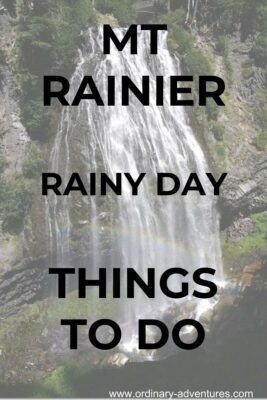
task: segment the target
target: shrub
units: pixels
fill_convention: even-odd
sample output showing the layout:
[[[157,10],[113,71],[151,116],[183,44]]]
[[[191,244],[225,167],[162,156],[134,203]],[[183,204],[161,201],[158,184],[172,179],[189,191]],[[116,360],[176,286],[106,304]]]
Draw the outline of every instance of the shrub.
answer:
[[[255,44],[251,50],[251,55],[254,59],[257,64],[258,65],[264,67],[266,66],[267,62],[267,33],[265,34],[261,34],[258,39],[257,39]]]
[[[263,151],[267,151],[267,129],[265,130],[260,132],[254,139],[252,143],[258,150]]]
[[[208,99],[207,102],[205,109],[207,114],[208,119],[211,120],[215,120],[217,119],[219,115],[219,111],[220,111],[218,106],[214,101],[213,99]]]
[[[249,59],[242,63],[242,77],[245,79],[249,79],[253,74],[253,64],[251,60]]]
[[[32,142],[31,142],[27,145],[25,157],[22,165],[23,175],[28,178],[33,178],[40,174],[45,164],[44,160],[42,156],[42,152],[40,148],[36,143]]]
[[[16,0],[2,0],[2,3],[3,5],[13,17],[14,16],[16,15]]]
[[[0,156],[0,174],[2,174],[8,165],[8,163],[6,159],[2,156]]]
[[[179,56],[184,57],[187,53],[189,49],[193,46],[193,42],[192,37],[187,30],[184,22],[185,20],[185,13],[183,9],[178,9],[173,12],[159,17],[158,20],[159,23],[166,24],[168,25],[169,38],[171,39],[171,42],[175,42],[177,44],[176,48]]]
[[[20,174],[8,179],[1,178],[0,183],[0,217],[2,221],[2,226],[3,230],[12,233],[17,233],[22,227],[23,221],[27,211],[30,205],[30,200],[31,196],[29,188],[24,178]]]
[[[216,47],[215,47],[217,52],[221,55],[224,55],[227,50],[227,39],[224,35],[220,35],[216,43]]]
[[[133,2],[130,0],[97,0],[96,5],[96,7],[100,12],[109,14],[113,14],[117,19],[120,24],[125,25],[129,25],[134,23],[136,19],[136,12],[134,8],[133,7]]]
[[[40,140],[49,137],[50,127],[51,110],[43,106],[42,101],[42,83],[43,75],[62,75],[69,76],[73,68],[73,62],[80,38],[81,29],[85,27],[87,23],[95,21],[95,13],[93,9],[91,0],[60,0],[56,1],[48,0],[34,0],[31,2],[24,0],[21,5],[20,16],[17,26],[17,39],[16,44],[18,80],[22,91],[21,102],[22,118],[30,136],[34,139]]]
[[[266,253],[267,224],[267,211],[259,213],[249,215],[255,226],[255,231],[254,233],[239,239],[237,244],[233,244],[223,240],[222,243],[223,257],[226,264],[231,265],[239,259],[239,257],[243,256],[247,254],[255,252],[259,253]]]
[[[194,44],[192,35],[185,24],[185,11],[181,8],[177,8],[174,12],[158,17],[157,22],[166,24],[168,25],[169,39],[168,41],[169,49],[177,53],[182,63],[184,69],[187,74],[196,76],[203,75],[212,75],[213,71],[213,67],[209,60],[201,50],[194,47]],[[219,108],[212,99],[208,99],[205,109],[208,119],[213,120],[217,119],[219,112]],[[195,88],[195,92],[199,91],[197,85]]]
[[[218,121],[216,122],[214,122],[212,126],[212,132],[214,136],[214,138],[218,141],[222,141],[224,138],[225,131],[225,127],[224,124]]]
[[[184,59],[185,66],[188,73],[198,76],[199,75],[211,75],[212,73],[212,68],[210,62],[200,50],[195,48],[191,48],[188,52]]]
[[[51,135],[50,122],[52,113],[52,109],[48,107],[44,107],[41,98],[36,98],[36,99],[29,101],[24,105],[23,110],[22,120],[26,127],[32,139],[42,141],[46,141]]]

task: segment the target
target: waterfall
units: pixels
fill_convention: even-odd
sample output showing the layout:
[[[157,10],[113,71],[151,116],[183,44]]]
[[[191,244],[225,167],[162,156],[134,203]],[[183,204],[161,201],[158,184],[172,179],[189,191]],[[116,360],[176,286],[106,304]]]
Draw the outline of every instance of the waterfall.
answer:
[[[82,196],[77,193],[67,196],[58,197],[52,194],[48,197],[48,225],[53,266],[86,266],[90,278],[98,279],[98,268],[134,268],[146,279],[147,268],[155,268],[158,277],[168,268],[181,267],[192,272],[195,268],[208,267],[216,269],[216,278],[219,282],[223,277],[219,236],[219,224],[214,197],[210,194],[204,197],[192,192],[187,196],[156,196],[154,188],[157,172],[171,172],[178,175],[183,186],[191,172],[196,172],[203,181],[209,169],[202,150],[190,128],[184,108],[169,106],[169,76],[182,74],[179,59],[170,54],[167,47],[167,32],[162,32],[159,36],[158,55],[149,55],[150,37],[148,32],[138,32],[138,55],[131,55],[128,45],[121,53],[112,46],[110,55],[103,55],[103,33],[101,28],[89,28],[85,36],[85,44],[80,52],[79,61],[72,77],[69,98],[73,98],[84,75],[92,75],[103,98],[107,96],[107,75],[128,76],[141,88],[141,76],[150,75],[151,98],[155,97],[156,75],[165,76],[165,106],[157,106],[151,101],[151,106],[142,106],[136,98],[129,106],[97,106],[93,100],[82,101],[79,106],[64,108],[52,151],[49,170],[60,174],[66,183],[72,172],[78,172],[89,186],[91,172],[100,173],[104,172],[114,179],[117,172],[130,172],[135,179],[141,172],[146,172],[148,178],[144,180],[138,196],[132,196],[129,187],[125,183],[122,197],[111,194],[104,196]],[[158,291],[155,299],[149,299],[137,289],[135,298],[126,300],[123,296],[117,304],[117,318],[123,327],[122,349],[129,352],[136,348],[136,319],[143,317],[161,319],[171,308],[177,317],[184,314],[189,301],[191,312],[185,318],[198,317],[205,308],[210,306],[210,301],[191,298],[181,301],[168,298]],[[121,39],[125,30],[117,28],[114,32]],[[100,300],[96,298],[95,308]],[[178,284],[173,280],[172,285]]]
[[[196,23],[196,16],[198,8],[198,0],[188,0],[187,7],[187,12],[185,22],[186,24],[193,25]],[[190,21],[191,18],[191,23]],[[191,16],[192,14],[192,18]]]

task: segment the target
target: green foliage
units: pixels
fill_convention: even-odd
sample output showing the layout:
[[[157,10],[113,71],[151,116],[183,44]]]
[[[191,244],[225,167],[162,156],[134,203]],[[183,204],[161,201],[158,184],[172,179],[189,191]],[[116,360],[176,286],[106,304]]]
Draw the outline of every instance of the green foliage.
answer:
[[[263,239],[267,239],[267,211],[265,211],[265,212],[253,214],[252,215],[251,217],[255,224],[256,224],[257,232]]]
[[[28,19],[26,16],[26,21],[20,17],[18,28],[19,30],[16,44],[19,50],[19,60],[21,68],[27,68],[28,73],[35,75],[43,75],[46,71],[51,69],[53,62],[53,45],[52,47],[53,39],[53,24],[51,20],[48,16],[38,16],[33,15]]]
[[[261,33],[259,37],[256,41],[256,42],[251,51],[251,56],[253,57],[257,64],[263,67],[265,67],[267,63],[267,32],[263,32],[265,33]]]
[[[265,151],[267,150],[267,90],[263,89],[259,94],[259,105],[254,111],[254,117],[255,121],[259,128],[259,133],[255,139],[254,139],[253,143],[257,148],[258,150]]]
[[[242,75],[244,79],[249,79],[253,74],[253,65],[252,60],[248,59],[242,64]]]
[[[113,14],[121,25],[129,25],[134,23],[136,19],[136,12],[133,6],[133,2],[130,0],[97,0],[96,3],[96,7],[100,12],[108,14]]]
[[[235,31],[239,26],[241,29],[241,39],[244,40],[251,34],[259,33],[254,46],[251,51],[251,54],[257,64],[265,68],[267,61],[267,26],[266,22],[267,18],[267,3],[261,0],[257,0],[253,1],[249,0],[214,0],[207,3],[207,11],[206,22],[209,26],[214,25],[214,30],[221,35],[216,46],[219,53],[223,52],[223,47],[224,35]]]
[[[168,25],[169,38],[168,42],[170,50],[176,52],[182,62],[183,68],[187,74],[196,76],[203,75],[211,75],[213,69],[211,63],[202,51],[194,47],[194,43],[192,35],[188,30],[185,24],[185,11],[179,7],[173,12],[159,17],[158,22]],[[216,118],[214,106],[210,105],[211,110],[208,115],[212,115],[212,118]]]
[[[72,1],[73,0],[62,1],[62,0],[57,3],[61,3],[58,7],[53,17],[53,26],[55,38],[54,43],[53,72],[61,74],[69,75],[73,68],[71,61],[72,61],[80,41],[80,36],[81,30],[85,28],[88,23],[93,23],[95,20],[95,13],[92,7],[92,0],[80,0]]]
[[[2,0],[2,3],[3,5],[8,11],[12,16],[15,16],[16,12],[16,0]]]
[[[73,62],[75,54],[80,38],[80,32],[88,23],[95,21],[95,13],[93,9],[91,0],[60,0],[56,1],[48,0],[33,0],[30,4],[27,0],[23,0],[21,7],[17,27],[17,39],[16,43],[17,63],[16,67],[18,72],[17,79],[20,84],[22,92],[21,105],[23,122],[32,138],[40,140],[49,138],[50,130],[51,109],[44,107],[42,99],[43,85],[43,75],[52,75],[50,74],[69,76],[73,68]]]
[[[43,383],[39,385],[38,389],[33,397],[49,397],[60,398],[67,397],[65,398],[74,397],[77,393],[77,382],[79,387],[80,385],[84,385],[90,375],[95,368],[91,363],[84,364],[80,365],[81,366],[69,363],[67,365],[58,367]]]
[[[44,108],[41,98],[38,98],[34,100],[30,100],[24,105],[23,110],[23,121],[27,129],[30,134],[32,139],[41,141],[45,141],[49,138],[51,134],[50,127],[50,121],[52,117],[52,111],[48,108]]]
[[[226,36],[222,35],[221,34],[218,38],[217,43],[216,41],[216,46],[215,48],[218,53],[222,55],[224,55],[227,48],[227,40]]]
[[[192,36],[187,30],[184,22],[185,20],[185,11],[179,8],[173,12],[169,13],[170,14],[163,15],[158,18],[158,22],[163,24],[167,24],[168,26],[169,37],[177,44],[177,52],[180,57],[185,57],[189,50],[193,47],[193,43]]]
[[[236,244],[230,243],[224,239],[222,241],[222,248],[224,260],[226,265],[230,265],[235,262],[241,257],[252,252],[259,252],[266,251],[267,229],[267,212],[252,214],[251,218],[255,225],[255,233],[244,237],[240,238]]]
[[[197,77],[200,75],[213,75],[213,66],[207,56],[199,49],[195,47],[192,33],[188,29],[187,25],[185,23],[185,10],[180,7],[168,14],[162,15],[157,18],[157,22],[167,24],[169,33],[168,40],[168,44],[170,51],[176,53],[181,61],[182,68],[186,74]],[[217,120],[219,113],[219,108],[212,99],[208,99],[207,104],[199,113],[196,109],[193,114],[189,111],[191,123],[196,124],[195,131],[198,131],[199,126],[203,126],[203,115],[205,120]],[[197,94],[198,90],[198,84],[196,79],[195,84],[194,93]],[[214,88],[210,87],[210,91]]]
[[[224,166],[227,154],[227,148],[226,144],[224,140],[222,140],[215,143],[215,149],[218,159],[222,166]]]
[[[212,100],[214,99],[208,99],[207,102],[206,106],[206,110],[207,116],[209,120],[216,120],[218,118],[219,114],[219,108],[217,104]]]
[[[256,3],[260,3],[262,0],[257,0],[253,2],[250,0],[214,0],[207,3],[207,15],[209,26],[216,21],[216,24],[214,24],[214,29],[221,33],[230,33],[236,30],[240,23],[242,30],[248,32],[255,23],[253,16],[255,16]]]
[[[75,395],[72,389],[71,383],[73,378],[73,368],[72,369],[70,365],[58,367],[47,379],[46,379],[42,389],[42,393],[49,396],[51,395],[57,397],[74,397]]]
[[[42,155],[42,152],[39,146],[34,142],[31,142],[27,145],[25,157],[23,161],[22,167],[23,175],[28,178],[33,178],[35,177],[42,172],[42,168],[45,166],[45,162]]]
[[[188,49],[188,53],[184,59],[185,66],[188,73],[189,73],[196,76],[203,75],[211,75],[212,73],[212,68],[210,63],[206,56],[198,49],[194,48],[190,48],[192,49]]]
[[[6,159],[2,156],[0,156],[0,174],[2,174],[8,165],[8,163]]]
[[[219,24],[217,24],[219,31],[228,33],[234,31],[237,27],[238,22],[240,17],[240,13],[242,8],[242,0],[228,0],[220,1],[222,0],[217,0],[216,5],[214,4],[216,16],[219,18]]]
[[[255,21],[256,26],[255,29],[259,34],[256,40],[256,42],[251,51],[251,54],[257,64],[265,68],[267,63],[267,26],[266,22],[267,18],[267,3],[261,2],[258,0],[254,6],[254,13],[256,14]]]
[[[254,146],[259,150],[262,151],[267,151],[267,129],[265,129],[257,135],[257,136],[253,141]]]
[[[225,131],[225,127],[223,123],[219,121],[217,121],[212,124],[212,132],[214,136],[214,138],[218,141],[222,141],[224,138]]]
[[[31,194],[27,183],[21,175],[17,175],[11,178],[0,178],[0,216],[2,223],[3,230],[12,233],[17,233],[21,229],[24,218],[30,205]]]
[[[259,96],[260,100],[260,104],[258,109],[256,110],[255,115],[257,124],[259,125],[262,130],[263,130],[267,129],[267,101],[266,103],[267,97],[267,90],[262,90],[262,91]]]

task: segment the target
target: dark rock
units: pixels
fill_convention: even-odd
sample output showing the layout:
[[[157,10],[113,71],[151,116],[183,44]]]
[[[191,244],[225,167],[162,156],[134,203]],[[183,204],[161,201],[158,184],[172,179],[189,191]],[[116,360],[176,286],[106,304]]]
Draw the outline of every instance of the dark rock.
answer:
[[[221,219],[221,227],[223,229],[232,224],[233,221],[240,217],[245,217],[252,213],[265,211],[267,208],[267,154],[250,154],[246,166],[230,172],[224,183],[219,201],[219,207],[222,218]]]
[[[45,260],[40,259],[35,261],[25,261],[17,265],[13,266],[12,270],[9,271],[1,276],[0,285],[0,320],[18,312],[23,305],[32,303],[43,296],[47,295],[46,284],[47,270],[45,266]]]

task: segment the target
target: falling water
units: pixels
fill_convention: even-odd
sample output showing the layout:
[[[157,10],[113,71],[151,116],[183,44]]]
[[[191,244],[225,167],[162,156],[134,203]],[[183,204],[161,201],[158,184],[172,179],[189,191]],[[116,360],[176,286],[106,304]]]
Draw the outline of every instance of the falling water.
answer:
[[[169,76],[181,74],[179,60],[170,54],[167,48],[167,33],[160,33],[158,55],[150,55],[150,38],[148,32],[138,32],[138,55],[131,55],[129,47],[120,52],[112,46],[110,55],[103,55],[103,29],[94,27],[88,30],[85,36],[85,44],[80,54],[79,62],[71,80],[70,100],[72,100],[84,75],[92,75],[105,102],[107,98],[107,75],[113,75],[119,78],[123,75],[128,76],[141,88],[141,76],[150,75],[151,99],[155,98],[156,83],[155,76],[160,75],[165,76],[165,106],[156,106],[152,100],[150,106],[142,106],[137,99],[131,99],[129,107],[115,106],[97,106],[93,100],[82,101],[78,107],[64,107],[50,162],[50,171],[59,173],[66,184],[72,172],[79,172],[88,188],[91,172],[100,173],[105,172],[113,179],[118,172],[130,172],[135,179],[141,171],[147,174],[140,187],[139,196],[132,196],[129,185],[124,180],[122,197],[110,193],[106,196],[82,196],[76,193],[69,196],[57,197],[51,194],[49,198],[48,220],[52,263],[59,266],[86,266],[90,278],[98,279],[98,268],[134,268],[146,279],[147,268],[155,268],[158,278],[167,268],[182,267],[191,272],[196,268],[207,267],[216,269],[216,280],[222,279],[222,272],[218,218],[213,195],[201,196],[192,192],[187,196],[155,196],[156,172],[171,172],[178,175],[183,186],[191,172],[196,172],[203,181],[209,169],[202,151],[188,123],[184,108],[169,106]],[[158,291],[155,299],[147,299],[142,291],[137,289],[135,299],[127,300],[123,296],[119,303],[118,318],[124,328],[122,346],[127,352],[136,347],[136,322],[139,317],[146,317],[160,319],[174,306],[178,317],[183,314],[183,309],[188,302],[169,299]],[[195,308],[191,317],[197,317],[207,305],[207,300],[190,299]],[[116,35],[121,38],[125,30],[116,28]],[[120,93],[120,79],[117,79],[116,93]],[[173,280],[171,284],[177,286],[177,282]]]
[[[196,15],[198,7],[198,0],[188,0],[187,8],[187,12],[185,21],[186,25],[187,23],[190,25],[195,23],[196,21]]]

